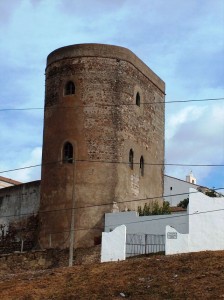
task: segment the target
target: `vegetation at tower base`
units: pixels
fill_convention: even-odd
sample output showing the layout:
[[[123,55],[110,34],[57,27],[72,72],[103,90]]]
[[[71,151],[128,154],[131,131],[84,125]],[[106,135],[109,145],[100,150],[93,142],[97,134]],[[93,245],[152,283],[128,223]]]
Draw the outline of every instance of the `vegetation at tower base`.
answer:
[[[1,224],[0,227],[0,254],[13,252],[14,251],[28,251],[33,249],[37,243],[38,225],[38,215],[31,215],[30,217],[26,218],[22,218],[16,221],[10,222],[8,229],[6,225],[7,224]]]
[[[146,202],[143,208],[140,206],[138,206],[138,210],[139,216],[160,215],[169,214],[171,214],[171,212],[170,205],[168,201],[163,201],[163,205],[161,207],[158,202],[159,201],[153,201],[147,204]]]

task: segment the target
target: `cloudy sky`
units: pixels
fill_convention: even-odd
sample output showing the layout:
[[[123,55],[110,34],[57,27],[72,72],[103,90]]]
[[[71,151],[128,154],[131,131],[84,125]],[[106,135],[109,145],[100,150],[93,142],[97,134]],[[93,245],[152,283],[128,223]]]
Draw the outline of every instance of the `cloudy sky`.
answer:
[[[99,0],[0,0],[0,142],[0,171],[41,164],[42,133],[43,127],[43,110],[7,110],[5,109],[44,108],[44,74],[47,55],[56,48],[77,43],[102,43],[118,45],[129,48],[166,82],[166,101],[197,99],[224,98],[224,0],[216,0]],[[166,163],[193,164],[224,164],[224,99],[212,101],[173,103],[166,104]],[[224,187],[224,167],[198,167],[166,166],[166,174],[183,179],[192,170],[199,184],[217,188]],[[10,172],[0,173],[0,175],[25,182],[40,179],[40,168],[36,167]]]

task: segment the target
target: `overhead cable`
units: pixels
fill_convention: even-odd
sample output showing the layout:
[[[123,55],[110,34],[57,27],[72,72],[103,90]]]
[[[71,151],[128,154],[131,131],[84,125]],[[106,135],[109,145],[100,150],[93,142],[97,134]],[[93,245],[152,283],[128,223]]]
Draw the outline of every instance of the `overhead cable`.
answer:
[[[224,164],[191,164],[171,163],[148,163],[144,162],[144,165],[151,166],[171,166],[190,167],[224,167]],[[22,170],[32,168],[39,167],[51,164],[61,163],[63,161],[59,160],[61,161],[50,162],[43,164],[39,164],[21,167],[19,168],[10,169],[6,170],[2,170],[1,169],[0,174],[5,173]],[[129,162],[125,162],[101,160],[86,160],[82,159],[80,160],[75,160],[75,163],[80,162],[96,163],[115,164],[124,164],[128,165],[130,164]],[[137,163],[133,163],[133,165],[139,165],[138,161]]]
[[[39,211],[40,214],[45,213],[58,212],[74,210],[83,209],[87,209],[91,208],[104,206],[113,205],[114,201],[112,202],[97,204],[88,204],[83,206],[73,207],[75,208],[70,207],[66,208],[54,209],[49,210]],[[171,195],[161,195],[159,196],[155,196],[151,197],[141,198],[126,200],[119,201],[118,199],[116,202],[118,204],[123,204],[132,202],[145,201],[159,199],[170,197]],[[173,194],[172,193],[172,197],[179,196],[184,196],[197,193],[202,193],[199,191],[193,191],[195,192],[190,192]],[[33,215],[35,214],[32,212],[30,213],[21,213],[20,216],[24,216]],[[1,215],[1,217],[16,217],[15,213],[10,215]],[[220,190],[224,190],[224,188],[220,187],[222,188],[219,188],[211,189],[215,191]]]
[[[104,107],[117,106],[136,106],[136,103],[124,103],[114,104],[110,104],[104,103],[106,104],[99,103],[94,104],[96,105],[75,105],[74,107],[62,106],[54,106],[40,107],[20,108],[0,108],[0,111],[24,111],[33,110],[60,109],[74,109],[82,107],[96,107],[100,106]],[[206,99],[197,99],[179,100],[165,101],[147,102],[143,102],[139,103],[142,105],[146,105],[165,104],[179,103],[196,102],[200,102],[219,101],[223,101],[224,99],[224,98],[208,98]]]

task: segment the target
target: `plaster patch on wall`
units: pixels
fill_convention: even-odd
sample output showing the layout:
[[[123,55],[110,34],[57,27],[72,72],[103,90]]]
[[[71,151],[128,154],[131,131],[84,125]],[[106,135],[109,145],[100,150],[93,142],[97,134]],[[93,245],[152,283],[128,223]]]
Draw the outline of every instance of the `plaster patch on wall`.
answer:
[[[139,175],[134,174],[132,175],[131,176],[131,187],[132,193],[136,196],[140,195],[139,194]]]

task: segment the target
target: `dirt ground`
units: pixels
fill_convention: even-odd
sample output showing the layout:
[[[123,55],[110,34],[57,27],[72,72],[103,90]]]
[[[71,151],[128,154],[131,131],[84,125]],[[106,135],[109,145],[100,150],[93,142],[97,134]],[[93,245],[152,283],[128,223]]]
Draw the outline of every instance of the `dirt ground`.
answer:
[[[21,272],[17,271],[12,274],[5,274],[0,276],[0,300],[11,299],[17,300],[20,299],[28,300],[39,299],[88,299],[92,300],[109,299],[120,299],[125,298],[137,300],[152,299],[224,299],[224,251],[219,251],[215,252],[206,252],[186,254],[172,256],[156,255],[133,258],[121,262],[99,263],[93,263],[77,265],[70,268],[66,267],[35,271],[31,271]]]

